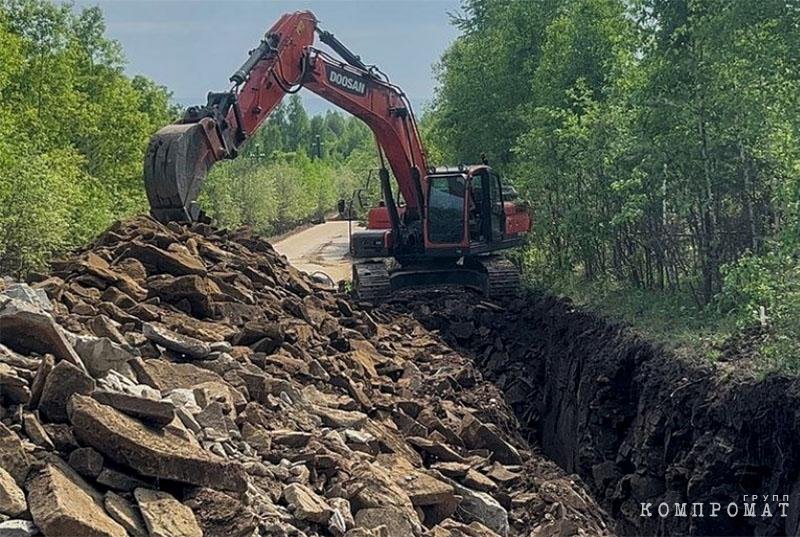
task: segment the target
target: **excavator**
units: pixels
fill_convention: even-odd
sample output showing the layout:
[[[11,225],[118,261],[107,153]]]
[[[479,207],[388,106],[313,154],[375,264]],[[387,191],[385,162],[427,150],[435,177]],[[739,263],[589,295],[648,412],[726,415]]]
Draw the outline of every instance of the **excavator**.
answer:
[[[443,168],[429,167],[411,106],[404,92],[374,65],[367,65],[331,33],[321,29],[314,14],[306,10],[282,15],[230,79],[230,91],[208,93],[207,105],[187,108],[180,120],[159,130],[150,140],[144,163],[144,180],[152,216],[160,221],[194,222],[206,217],[196,201],[209,170],[219,160],[234,158],[285,96],[305,88],[362,120],[374,133],[381,165],[378,175],[383,198],[377,207],[369,209],[365,229],[352,233],[349,250],[353,259],[353,291],[357,297],[366,301],[385,299],[401,288],[448,284],[475,288],[492,298],[517,294],[521,276],[513,265],[497,252],[520,245],[532,222],[526,204],[504,199],[507,188],[482,155],[481,164]],[[313,46],[315,33],[339,58]],[[389,168],[399,190],[393,193]]]

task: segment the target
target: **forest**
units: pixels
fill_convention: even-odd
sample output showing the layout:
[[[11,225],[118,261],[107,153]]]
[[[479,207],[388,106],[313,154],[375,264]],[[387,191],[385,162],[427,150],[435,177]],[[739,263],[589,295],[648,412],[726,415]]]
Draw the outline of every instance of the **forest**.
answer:
[[[476,162],[481,153],[519,189],[534,211],[534,234],[518,257],[532,285],[568,295],[604,311],[646,325],[650,319],[669,340],[688,328],[690,342],[738,333],[753,334],[770,366],[800,368],[800,271],[797,254],[800,243],[800,6],[796,1],[662,0],[465,0],[451,20],[460,32],[434,69],[438,84],[435,100],[422,113],[422,131],[432,163]],[[123,47],[106,36],[102,10],[42,0],[0,0],[0,199],[0,273],[17,276],[42,269],[53,256],[86,243],[117,219],[147,211],[140,168],[149,135],[181,114],[168,89],[144,77],[126,75]],[[239,159],[215,167],[202,197],[209,214],[222,226],[252,225],[262,234],[273,235],[334,210],[338,199],[348,199],[377,164],[371,133],[356,119],[334,111],[309,118],[298,96],[292,96],[273,114]]]
[[[793,1],[661,0],[466,0],[453,21],[462,32],[438,64],[439,92],[428,117],[429,137],[447,159],[471,161],[482,152],[525,193],[535,209],[535,236],[522,258],[534,283],[550,288],[591,295],[601,310],[622,299],[622,311],[633,319],[657,310],[669,331],[691,318],[734,322],[736,329],[760,332],[767,340],[763,349],[782,365],[797,366],[800,295],[798,204],[800,193],[800,4]]]

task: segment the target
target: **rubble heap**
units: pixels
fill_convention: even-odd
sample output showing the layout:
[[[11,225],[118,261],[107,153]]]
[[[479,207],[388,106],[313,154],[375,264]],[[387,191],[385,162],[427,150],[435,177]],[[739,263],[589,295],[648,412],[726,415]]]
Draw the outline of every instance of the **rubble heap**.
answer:
[[[0,293],[0,536],[64,536],[281,536],[326,535],[358,537],[557,535],[608,535],[607,519],[576,479],[530,450],[496,387],[484,381],[470,362],[408,316],[383,314],[316,286],[249,230],[220,231],[204,224],[166,226],[144,217],[117,224],[88,248],[54,264],[51,274],[35,277],[29,285],[7,281]]]

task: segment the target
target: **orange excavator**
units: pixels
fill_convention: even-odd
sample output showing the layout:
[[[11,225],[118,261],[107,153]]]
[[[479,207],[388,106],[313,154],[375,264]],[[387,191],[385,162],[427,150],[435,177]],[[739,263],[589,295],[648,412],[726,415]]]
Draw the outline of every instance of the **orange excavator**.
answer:
[[[354,232],[351,238],[354,290],[359,299],[374,300],[389,296],[398,289],[423,285],[452,284],[477,288],[493,298],[517,293],[520,273],[496,252],[519,245],[532,224],[526,205],[507,199],[510,190],[482,157],[482,164],[447,168],[429,168],[410,103],[401,89],[396,86],[374,65],[367,65],[332,34],[321,29],[315,16],[306,10],[282,15],[230,79],[233,85],[229,92],[209,93],[207,105],[188,108],[180,121],[161,129],[152,137],[145,157],[144,178],[152,215],[160,221],[198,221],[204,216],[196,201],[210,167],[220,160],[233,158],[286,95],[306,88],[362,120],[374,132],[381,164],[379,172],[383,202],[368,212],[367,229]],[[313,47],[315,33],[339,58]],[[400,191],[394,196],[387,162]]]

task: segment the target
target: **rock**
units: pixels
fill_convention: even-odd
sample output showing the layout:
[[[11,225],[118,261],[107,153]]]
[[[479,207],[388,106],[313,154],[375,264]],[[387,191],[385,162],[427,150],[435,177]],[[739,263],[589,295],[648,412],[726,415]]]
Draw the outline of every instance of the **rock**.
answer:
[[[454,487],[413,467],[413,465],[403,457],[398,455],[382,455],[378,457],[380,465],[387,469],[395,481],[406,493],[414,506],[432,505],[447,502],[453,498]]]
[[[34,524],[34,523],[28,520],[7,520],[7,521],[0,523],[0,537],[33,537],[39,534],[38,530]]]
[[[491,530],[485,526],[477,522],[473,522],[468,525],[455,521],[451,519],[447,519],[435,527],[432,531],[431,537],[499,537],[497,533]],[[535,531],[532,535],[536,537],[540,537]]]
[[[493,480],[481,473],[471,468],[462,479],[462,483],[469,488],[483,492],[493,492],[497,490],[497,486]]]
[[[111,468],[104,468],[96,478],[97,483],[111,489],[124,492],[131,492],[135,489],[141,487],[146,487],[149,485],[141,480]]]
[[[409,521],[407,516],[401,511],[392,507],[376,507],[361,509],[355,515],[355,521],[356,527],[364,529],[375,529],[382,526],[386,528],[386,537],[409,537],[416,534],[412,525]]]
[[[102,471],[104,466],[104,461],[103,456],[94,449],[90,447],[85,447],[74,450],[70,453],[68,461],[69,465],[82,476],[91,479],[96,479]]]
[[[139,381],[163,392],[175,389],[190,388],[209,381],[224,382],[223,378],[213,372],[188,363],[173,363],[158,359],[150,359],[146,360],[133,360],[131,364]]]
[[[410,444],[427,453],[434,456],[441,461],[446,462],[454,462],[463,463],[465,459],[457,453],[451,448],[444,443],[430,440],[426,438],[416,437],[407,437],[406,439]]]
[[[291,448],[297,448],[306,446],[311,438],[311,433],[301,431],[279,430],[276,430],[267,432],[273,445]]]
[[[72,337],[72,342],[75,350],[82,360],[90,374],[96,378],[100,378],[112,370],[122,373],[125,377],[134,378],[128,362],[136,356],[119,344],[106,337],[97,338],[92,336],[83,336],[77,335]]]
[[[78,477],[66,473],[55,464],[47,464],[44,468],[36,473],[26,484],[31,515],[36,526],[48,537],[73,537],[79,535],[89,537],[127,537],[126,530],[106,514],[102,507],[95,502],[96,491]]]
[[[38,407],[41,396],[47,377],[54,368],[55,362],[53,355],[47,354],[41,360],[31,385],[31,393],[30,400],[28,404],[28,408],[36,408]]]
[[[69,452],[79,447],[72,433],[72,430],[69,425],[61,423],[44,423],[43,427],[58,451],[65,452]]]
[[[148,532],[143,519],[137,507],[124,498],[113,492],[108,491],[105,496],[104,503],[105,508],[109,515],[127,531],[130,536],[135,537],[148,537]]]
[[[148,267],[159,273],[167,273],[179,276],[190,274],[205,274],[206,271],[202,261],[198,258],[181,252],[170,252],[149,244],[134,240],[129,245],[127,249],[122,256],[124,258],[130,257],[134,258],[140,262],[146,267]]]
[[[0,342],[14,350],[23,354],[37,353],[42,355],[48,353],[53,354],[57,359],[71,362],[79,368],[84,369],[82,362],[65,337],[62,330],[54,321],[52,316],[37,307],[13,298],[0,299]],[[36,333],[36,337],[29,336]]]
[[[160,325],[153,323],[144,323],[142,334],[153,342],[166,348],[193,358],[201,359],[207,357],[211,352],[210,345],[200,340],[173,332]]]
[[[23,429],[30,440],[36,445],[49,450],[54,450],[55,447],[49,435],[35,414],[29,412],[23,413]]]
[[[460,485],[454,481],[449,480],[450,484],[454,486],[456,494],[462,497],[458,510],[461,520],[468,522],[476,521],[504,537],[508,535],[509,530],[508,513],[493,497],[483,492],[478,492]]]
[[[329,427],[340,428],[358,428],[368,419],[366,414],[356,411],[348,411],[323,407],[314,407],[311,411],[321,418],[324,425]]]
[[[320,524],[326,524],[331,515],[331,508],[320,496],[306,486],[296,483],[294,483],[284,488],[282,495],[283,499],[287,502],[289,510],[300,520],[306,520]]]
[[[146,423],[159,427],[163,427],[171,423],[175,416],[175,407],[171,403],[164,401],[158,401],[146,398],[123,393],[106,391],[94,391],[91,396],[99,402],[112,407],[128,415],[141,420]]]
[[[45,311],[52,311],[52,305],[44,289],[40,288],[34,289],[25,283],[17,282],[6,283],[5,289],[2,290],[2,294],[7,296],[35,306]]]
[[[9,404],[26,404],[30,401],[31,393],[27,381],[23,378],[19,377],[16,370],[12,367],[4,363],[0,362],[0,397]]]
[[[500,437],[493,426],[484,424],[472,415],[468,414],[463,420],[461,430],[459,435],[469,449],[479,449],[483,448],[492,451],[494,459],[502,463],[515,465],[522,464],[522,459],[518,451],[511,445]]]
[[[150,537],[203,537],[203,533],[191,509],[177,501],[173,496],[167,493],[142,488],[138,488],[133,492],[149,533]]]
[[[497,462],[496,461],[485,475],[496,482],[507,486],[512,483],[518,480],[521,476],[519,473],[512,472],[502,465]]]
[[[354,527],[355,523],[351,508],[350,502],[344,498],[333,497],[328,499],[328,503],[334,511],[334,514],[329,522],[329,529],[331,526],[334,516],[339,515],[341,524],[337,528],[340,532],[342,524],[344,527],[344,531],[348,530]]]
[[[77,439],[95,448],[114,461],[131,467],[142,475],[240,492],[246,489],[245,473],[240,464],[226,461],[208,453],[189,441],[166,430],[156,431],[108,406],[103,405],[86,396],[74,396],[70,402],[70,417]]]
[[[431,465],[431,469],[436,470],[448,477],[455,478],[464,477],[470,469],[469,464],[454,462],[438,462]]]
[[[27,511],[27,504],[24,493],[17,484],[12,476],[0,466],[0,513],[12,517],[16,517]]]
[[[153,278],[148,281],[150,292],[168,303],[177,304],[184,300],[189,304],[192,314],[200,318],[213,317],[213,306],[212,297],[217,296],[221,293],[219,286],[211,280],[197,275],[187,275],[175,278],[167,276]]]
[[[4,424],[0,423],[0,466],[8,472],[18,484],[24,483],[31,466],[32,462],[20,439],[14,432],[7,428]]]
[[[247,321],[233,340],[234,345],[250,346],[258,344],[259,350],[268,354],[272,353],[281,346],[284,341],[284,334],[282,328],[278,324],[266,321],[259,320]]]
[[[224,493],[208,488],[198,488],[191,493],[184,503],[192,509],[205,537],[251,537],[258,523],[255,513],[241,502]]]
[[[193,388],[196,404],[202,408],[214,401],[220,402],[226,408],[228,413],[234,413],[241,410],[246,406],[247,402],[241,392],[226,382],[209,381],[198,384]]]
[[[80,369],[68,361],[60,361],[48,376],[44,386],[38,408],[43,418],[48,421],[57,422],[67,422],[67,403],[70,397],[75,394],[89,394],[95,389],[95,381]]]

